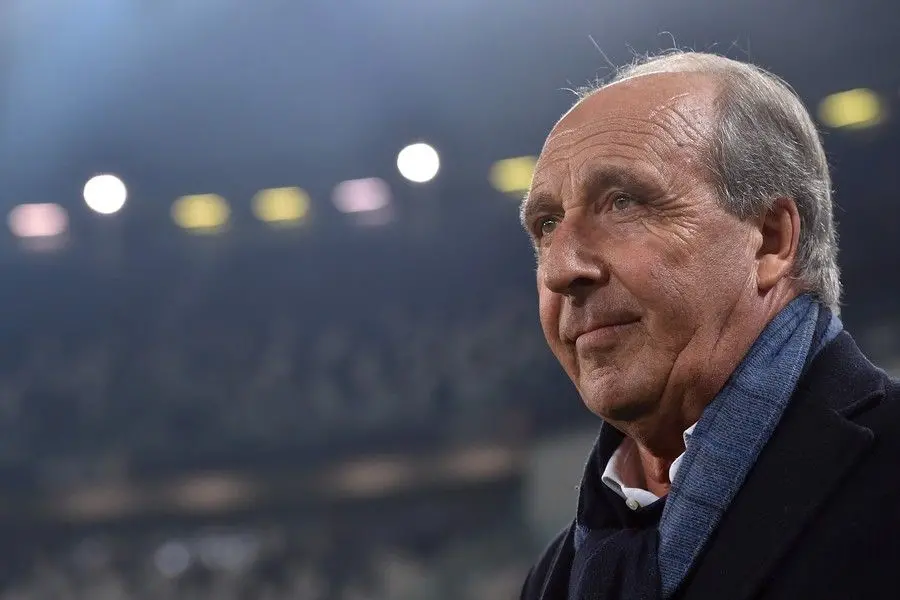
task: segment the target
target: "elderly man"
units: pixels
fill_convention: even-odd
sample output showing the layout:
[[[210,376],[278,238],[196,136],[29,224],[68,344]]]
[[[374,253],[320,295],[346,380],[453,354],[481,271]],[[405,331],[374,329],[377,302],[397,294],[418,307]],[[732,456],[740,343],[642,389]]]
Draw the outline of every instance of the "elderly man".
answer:
[[[828,167],[816,128],[800,101],[780,79],[754,66],[700,53],[672,53],[627,67],[612,82],[591,90],[558,122],[545,142],[521,216],[535,246],[541,322],[548,344],[589,408],[604,421],[586,466],[573,521],[550,545],[529,574],[522,592],[523,599],[700,598],[897,598],[900,569],[900,386],[866,360],[837,318],[840,286]]]

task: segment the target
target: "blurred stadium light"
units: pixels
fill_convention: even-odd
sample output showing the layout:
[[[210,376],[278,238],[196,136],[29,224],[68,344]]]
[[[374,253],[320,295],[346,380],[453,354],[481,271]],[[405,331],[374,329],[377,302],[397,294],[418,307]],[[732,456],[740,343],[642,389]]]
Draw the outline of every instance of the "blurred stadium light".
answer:
[[[90,209],[100,214],[108,215],[118,212],[125,204],[127,197],[127,188],[120,178],[110,174],[103,174],[91,178],[85,185],[83,191],[84,200]]]
[[[884,119],[884,111],[881,99],[874,91],[863,88],[859,88],[829,95],[820,102],[818,114],[821,122],[830,127],[835,128],[861,129],[879,124]]]
[[[295,187],[283,187],[260,190],[253,198],[252,209],[255,216],[261,221],[274,225],[283,225],[296,224],[302,221],[308,214],[310,205],[309,195],[302,189]]]
[[[360,179],[343,181],[336,186],[333,193],[333,202],[338,210],[345,213],[360,213],[376,211],[384,209],[390,204],[391,197],[389,188],[386,182],[379,178]]]
[[[8,224],[11,231],[17,238],[45,238],[58,236],[65,233],[68,227],[68,214],[62,206],[52,203],[43,203],[39,204],[25,204],[17,206],[10,211],[8,218]]]
[[[514,195],[520,195],[528,190],[530,186],[537,158],[533,156],[523,156],[497,161],[491,168],[489,178],[493,187],[502,193]]]
[[[405,147],[398,153],[397,162],[397,167],[403,177],[410,181],[417,183],[424,183],[432,180],[438,173],[440,166],[439,155],[433,147],[424,143],[416,143]]]
[[[189,231],[199,233],[215,233],[227,223],[230,216],[230,209],[224,198],[215,194],[181,196],[172,206],[172,217],[179,226]]]

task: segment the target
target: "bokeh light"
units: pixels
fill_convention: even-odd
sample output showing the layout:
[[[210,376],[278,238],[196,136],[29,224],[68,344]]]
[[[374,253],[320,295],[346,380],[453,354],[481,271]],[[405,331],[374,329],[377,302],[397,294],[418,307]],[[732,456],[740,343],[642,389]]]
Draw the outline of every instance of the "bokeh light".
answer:
[[[174,204],[172,208],[172,216],[177,225],[189,231],[197,233],[213,233],[219,230],[228,222],[230,215],[230,209],[224,198],[215,194],[199,194],[180,197]]]
[[[833,128],[861,129],[877,125],[883,120],[884,112],[881,99],[874,91],[863,88],[858,88],[829,95],[822,100],[819,107],[819,119],[826,125]]]
[[[506,194],[522,194],[529,189],[537,159],[532,155],[499,160],[492,166],[489,177],[492,185],[496,190]]]
[[[84,186],[83,195],[85,202],[90,209],[97,213],[107,215],[117,213],[124,205],[127,198],[127,189],[123,181],[114,175],[108,174],[102,174],[91,178]]]
[[[280,187],[261,190],[254,196],[252,206],[253,213],[259,220],[272,225],[287,225],[300,223],[307,215],[310,207],[310,199],[308,194],[302,189],[295,187]]]
[[[390,191],[386,182],[379,178],[366,178],[362,179],[343,181],[334,188],[333,201],[338,210],[345,213],[361,213],[382,210],[390,204]]]
[[[397,167],[403,177],[410,181],[417,183],[424,183],[432,180],[438,173],[440,166],[440,161],[437,151],[429,145],[424,143],[417,143],[408,146],[399,152],[397,159]]]
[[[68,214],[62,206],[52,203],[43,203],[39,204],[25,204],[17,206],[10,211],[8,218],[8,224],[11,231],[17,238],[31,238],[52,237],[64,234],[68,227]]]

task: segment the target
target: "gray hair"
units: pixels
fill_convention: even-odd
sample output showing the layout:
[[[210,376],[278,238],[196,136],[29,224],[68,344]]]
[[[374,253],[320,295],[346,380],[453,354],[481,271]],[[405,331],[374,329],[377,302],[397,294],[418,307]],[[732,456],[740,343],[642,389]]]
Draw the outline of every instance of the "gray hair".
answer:
[[[635,77],[659,73],[696,73],[710,75],[722,88],[715,105],[719,118],[715,124],[708,159],[723,208],[743,220],[763,215],[778,197],[791,197],[797,205],[800,222],[799,243],[794,275],[805,290],[838,314],[841,295],[840,271],[837,262],[837,235],[832,212],[831,183],[827,161],[820,137],[812,118],[793,89],[779,77],[757,66],[710,54],[675,50],[660,55],[642,58],[619,70],[611,80],[578,90],[581,100],[611,84]]]

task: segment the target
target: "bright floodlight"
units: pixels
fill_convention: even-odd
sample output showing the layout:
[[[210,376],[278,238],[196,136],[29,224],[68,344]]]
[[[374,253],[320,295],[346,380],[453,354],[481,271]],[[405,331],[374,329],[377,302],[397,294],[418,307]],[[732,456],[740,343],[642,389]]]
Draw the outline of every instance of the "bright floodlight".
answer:
[[[407,146],[397,156],[397,167],[401,174],[407,179],[413,182],[422,183],[432,180],[438,172],[440,165],[439,156],[434,148],[424,143],[418,143]]]
[[[98,213],[107,215],[115,213],[123,207],[127,197],[127,190],[123,182],[117,176],[107,174],[93,177],[86,183],[83,193],[84,199],[89,208]]]

